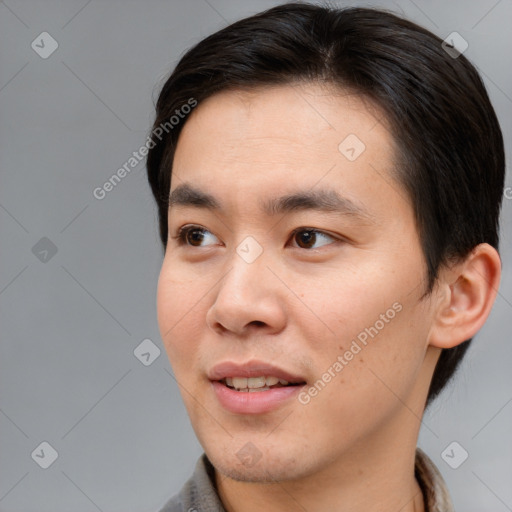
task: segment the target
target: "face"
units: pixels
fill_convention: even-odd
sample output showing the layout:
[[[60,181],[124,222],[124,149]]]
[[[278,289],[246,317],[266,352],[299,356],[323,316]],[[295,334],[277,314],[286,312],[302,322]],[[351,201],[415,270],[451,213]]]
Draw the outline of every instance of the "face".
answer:
[[[199,104],[182,129],[174,159],[169,216],[169,238],[158,284],[158,319],[162,338],[196,435],[217,470],[233,479],[252,481],[289,480],[318,474],[371,448],[417,430],[432,368],[425,368],[432,311],[420,298],[424,291],[425,266],[411,206],[404,190],[392,177],[394,145],[378,111],[356,96],[311,85],[270,87],[250,92],[222,92]]]

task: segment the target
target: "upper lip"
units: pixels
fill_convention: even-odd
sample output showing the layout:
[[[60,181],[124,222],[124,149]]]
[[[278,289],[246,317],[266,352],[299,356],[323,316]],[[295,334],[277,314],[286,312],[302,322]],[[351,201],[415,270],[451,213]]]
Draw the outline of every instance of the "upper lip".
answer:
[[[213,366],[208,372],[208,378],[212,381],[219,381],[228,377],[245,377],[274,376],[292,383],[301,383],[306,381],[302,377],[293,374],[285,370],[265,362],[254,360],[243,363],[238,363],[230,361],[224,361]]]

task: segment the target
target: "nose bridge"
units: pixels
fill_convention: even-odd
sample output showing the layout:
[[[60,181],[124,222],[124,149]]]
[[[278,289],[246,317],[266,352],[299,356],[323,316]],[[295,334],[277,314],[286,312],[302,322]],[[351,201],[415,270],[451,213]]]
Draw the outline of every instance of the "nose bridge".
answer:
[[[238,244],[233,252],[230,262],[231,271],[227,274],[223,287],[228,288],[230,293],[234,293],[236,297],[251,299],[250,296],[254,298],[260,294],[260,289],[267,279],[269,272],[267,267],[269,254],[264,249],[263,245],[252,235],[248,235]]]
[[[236,248],[236,252],[239,257],[248,265],[255,263],[259,258],[260,260],[264,250],[263,245],[252,235],[248,235],[240,242]]]
[[[277,330],[284,320],[283,304],[279,297],[279,282],[267,266],[271,266],[269,254],[253,236],[247,236],[236,247],[229,259],[228,266],[229,270],[221,281],[213,303],[208,313],[208,322],[211,327],[221,325],[225,328],[239,334],[243,332],[247,325],[256,323],[265,325]]]

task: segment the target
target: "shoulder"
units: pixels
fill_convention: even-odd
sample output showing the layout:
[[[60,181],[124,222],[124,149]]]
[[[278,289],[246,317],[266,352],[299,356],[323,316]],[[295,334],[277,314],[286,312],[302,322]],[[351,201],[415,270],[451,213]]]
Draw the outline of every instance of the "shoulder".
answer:
[[[166,502],[164,506],[157,511],[159,512],[185,512],[183,501],[180,495],[182,493],[174,495],[170,500]]]
[[[198,460],[195,467],[194,472],[181,489],[179,493],[170,498],[157,512],[225,512],[215,487],[214,468],[204,453]]]
[[[415,469],[415,475],[422,491],[424,496],[426,508],[426,512],[454,512],[453,504],[446,484],[439,470],[431,459],[427,456],[428,455],[417,446],[416,452]]]

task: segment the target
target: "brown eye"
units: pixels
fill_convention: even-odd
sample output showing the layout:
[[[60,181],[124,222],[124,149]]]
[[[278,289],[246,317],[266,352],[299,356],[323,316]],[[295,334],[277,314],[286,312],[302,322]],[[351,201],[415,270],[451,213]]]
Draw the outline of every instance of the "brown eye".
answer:
[[[300,248],[307,249],[311,249],[317,242],[319,237],[324,237],[335,241],[334,237],[316,229],[301,228],[293,233],[293,237],[297,242]],[[328,245],[327,243],[322,245]]]
[[[302,230],[304,231],[300,231],[295,234],[295,238],[297,241],[298,245],[302,248],[309,248],[313,245],[316,240],[316,233],[312,231]]]
[[[194,247],[201,247],[202,242],[207,238],[208,234],[214,237],[214,235],[207,230],[198,226],[185,226],[179,229],[177,236],[172,237],[178,241],[179,245],[188,245]]]
[[[192,245],[200,245],[202,241],[204,238],[204,233],[199,229],[188,229],[185,233],[185,240]]]

